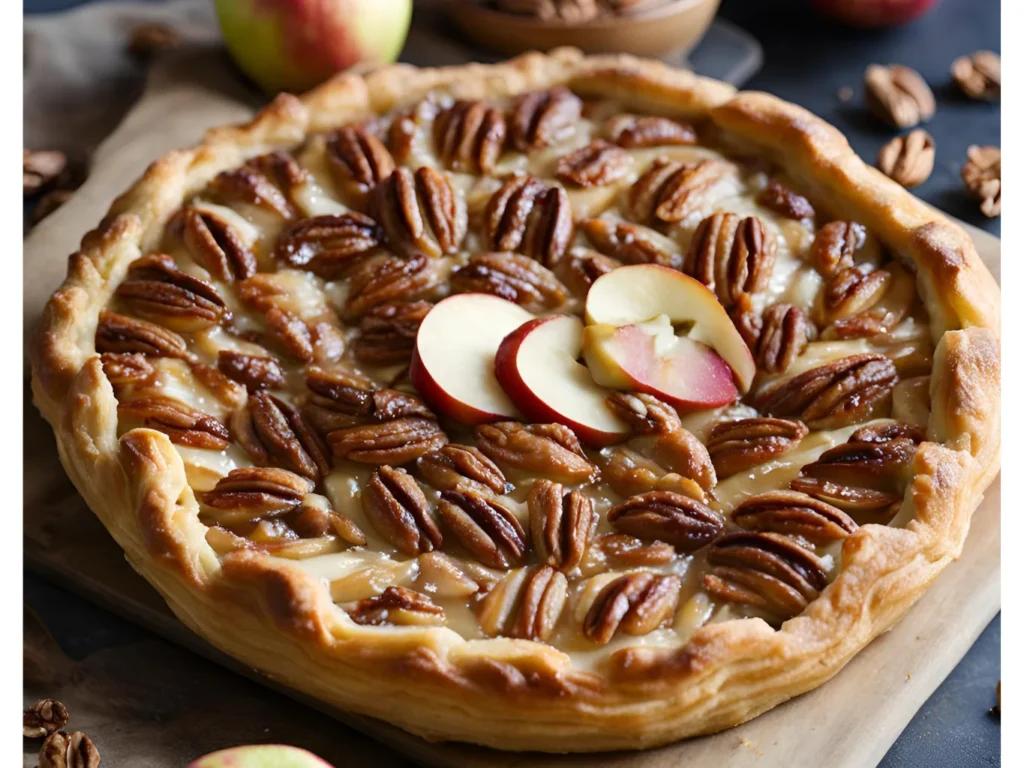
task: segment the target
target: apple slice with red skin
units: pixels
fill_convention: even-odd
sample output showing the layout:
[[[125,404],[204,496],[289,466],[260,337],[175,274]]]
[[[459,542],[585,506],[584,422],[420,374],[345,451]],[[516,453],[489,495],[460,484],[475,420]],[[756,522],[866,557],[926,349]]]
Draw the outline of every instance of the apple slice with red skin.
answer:
[[[522,418],[520,413],[498,383],[494,371],[495,354],[503,339],[511,332],[533,318],[532,314],[514,303],[492,295],[479,293],[465,293],[451,296],[436,304],[425,316],[418,330],[409,373],[411,382],[419,394],[437,411],[465,424],[477,424],[500,420]]]
[[[700,282],[674,269],[652,264],[622,266],[599,277],[590,288],[586,302],[587,325],[604,324],[618,326],[642,324],[664,315],[672,326],[690,326],[687,338],[711,347],[732,369],[740,392],[748,392],[756,372],[756,364],[747,346],[714,293]],[[683,355],[689,358],[700,350]]]
[[[611,391],[596,384],[586,366],[578,362],[583,345],[584,325],[578,317],[570,315],[557,315],[531,320],[512,332],[502,341],[495,356],[495,374],[500,385],[523,414],[533,422],[555,422],[567,426],[585,443],[597,446],[607,445],[625,439],[630,433],[629,427],[612,413],[605,401]]]
[[[273,744],[269,745],[246,745],[218,751],[197,759],[189,764],[187,768],[334,768],[332,765],[309,752],[292,746]]]

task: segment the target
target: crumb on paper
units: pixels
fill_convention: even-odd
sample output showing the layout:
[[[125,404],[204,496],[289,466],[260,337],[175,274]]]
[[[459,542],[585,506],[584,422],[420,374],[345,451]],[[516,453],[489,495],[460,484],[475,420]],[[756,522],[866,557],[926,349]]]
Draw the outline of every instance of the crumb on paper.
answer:
[[[746,748],[750,750],[759,757],[763,757],[763,752],[751,741],[743,737],[738,737],[738,743],[739,745]]]
[[[838,89],[837,94],[837,98],[842,102],[849,102],[854,96],[854,89],[848,86],[845,86]]]
[[[912,677],[912,674],[910,673],[909,672],[906,676],[906,681],[910,681]]]

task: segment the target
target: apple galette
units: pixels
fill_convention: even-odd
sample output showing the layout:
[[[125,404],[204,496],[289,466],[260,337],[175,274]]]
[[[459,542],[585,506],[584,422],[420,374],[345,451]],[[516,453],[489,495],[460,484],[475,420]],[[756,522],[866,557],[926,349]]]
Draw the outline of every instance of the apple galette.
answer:
[[[189,627],[246,664],[337,707],[373,715],[431,739],[459,739],[507,749],[578,751],[644,747],[732,726],[819,684],[900,617],[963,545],[971,515],[998,462],[998,290],[964,232],[858,159],[838,132],[799,107],[647,61],[558,50],[497,64],[431,70],[395,65],[365,76],[343,75],[305,97],[281,96],[246,126],[214,130],[198,147],[156,161],[72,256],[67,281],[49,302],[34,351],[34,398],[55,429],[67,472],[129,558]]]

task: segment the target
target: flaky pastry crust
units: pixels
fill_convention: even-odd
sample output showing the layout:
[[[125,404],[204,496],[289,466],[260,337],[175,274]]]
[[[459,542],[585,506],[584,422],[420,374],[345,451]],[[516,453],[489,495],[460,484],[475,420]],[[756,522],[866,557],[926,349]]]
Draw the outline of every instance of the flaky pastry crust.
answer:
[[[856,157],[839,131],[800,108],[763,93],[735,93],[730,86],[626,55],[589,57],[565,48],[546,55],[531,53],[501,64],[422,69],[396,64],[362,76],[343,74],[303,97],[281,95],[246,125],[212,130],[198,147],[173,152],[154,162],[70,258],[68,277],[46,306],[32,354],[34,399],[56,432],[61,460],[80,492],[126,553],[133,567],[158,589],[180,620],[215,646],[281,682],[341,708],[385,719],[431,740],[461,740],[512,750],[585,751],[648,747],[733,726],[830,679],[860,649],[895,623],[963,547],[973,511],[999,466],[999,290],[964,231]],[[511,639],[467,640],[446,628],[360,626],[350,621],[317,580],[287,561],[242,550],[219,558],[211,549],[181,460],[164,433],[136,428],[117,438],[117,403],[93,345],[98,315],[133,260],[154,248],[171,214],[216,175],[261,152],[294,146],[308,134],[414,102],[437,88],[465,98],[504,96],[558,84],[663,114],[708,121],[731,143],[751,154],[768,156],[809,194],[870,227],[893,253],[915,271],[936,346],[931,383],[931,416],[926,441],[918,449],[898,526],[863,525],[843,543],[841,571],[805,611],[775,630],[759,618],[736,619],[703,626],[680,651],[637,646],[614,652],[604,674],[575,669],[568,655],[543,643]]]

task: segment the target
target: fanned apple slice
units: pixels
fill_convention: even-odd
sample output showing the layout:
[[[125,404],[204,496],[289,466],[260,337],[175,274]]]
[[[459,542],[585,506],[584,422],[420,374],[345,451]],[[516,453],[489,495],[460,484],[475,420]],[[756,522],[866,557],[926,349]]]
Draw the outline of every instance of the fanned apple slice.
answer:
[[[624,439],[629,434],[629,427],[612,413],[604,401],[611,391],[597,385],[586,367],[578,362],[583,345],[584,324],[577,316],[557,315],[529,321],[508,335],[499,347],[495,359],[495,372],[499,383],[516,406],[530,419],[536,422],[557,422],[569,427],[585,443],[602,446]]]
[[[587,323],[626,326],[645,323],[664,315],[672,326],[689,326],[688,338],[712,348],[731,368],[741,392],[748,392],[756,372],[756,365],[745,343],[726,312],[713,293],[700,282],[674,269],[652,264],[623,266],[599,277],[591,287],[586,300]]]
[[[466,292],[449,297],[438,303],[427,313],[418,330],[410,370],[410,379],[414,387],[435,410],[466,424],[476,424],[505,419],[519,419],[521,415],[499,384],[494,373],[495,353],[505,336],[534,317],[515,303],[492,295]]]

